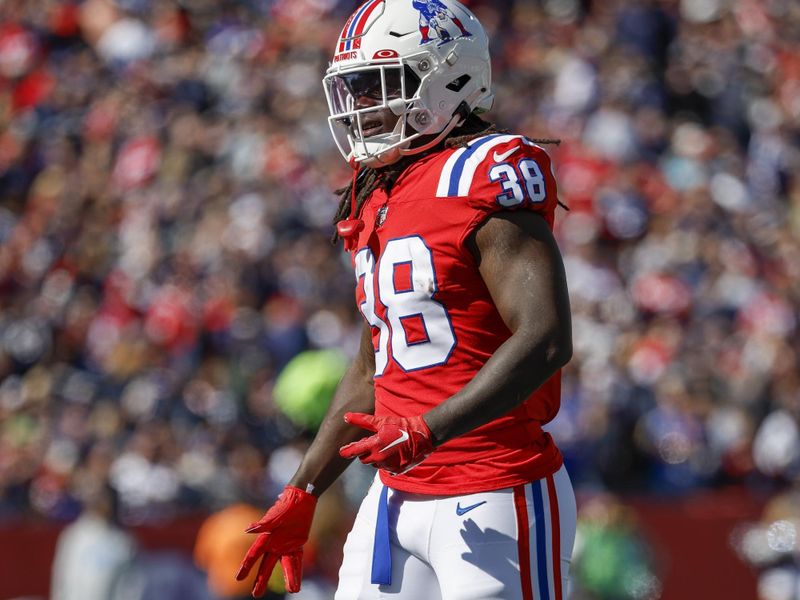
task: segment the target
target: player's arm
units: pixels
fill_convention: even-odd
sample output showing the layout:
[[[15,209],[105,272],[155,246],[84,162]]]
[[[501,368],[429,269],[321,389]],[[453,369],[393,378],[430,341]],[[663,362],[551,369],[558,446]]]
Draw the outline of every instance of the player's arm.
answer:
[[[512,333],[469,383],[459,392],[423,416],[431,431],[436,446],[505,414],[525,401],[534,391],[568,362],[572,355],[571,322],[566,277],[561,256],[553,236],[544,218],[538,214],[526,211],[495,213],[472,235],[471,244],[483,279],[502,318]]]
[[[313,494],[318,496],[330,486],[346,468],[350,461],[342,458],[338,452],[340,447],[363,436],[363,431],[345,422],[344,415],[348,412],[374,413],[375,400],[373,378],[375,371],[375,360],[370,327],[364,324],[359,350],[338,386],[324,419],[317,434],[294,477],[289,484],[304,490],[309,483],[314,486]]]
[[[236,576],[238,580],[245,579],[258,562],[259,564],[253,590],[253,597],[261,596],[266,591],[269,578],[275,565],[280,561],[283,571],[288,592],[298,592],[301,585],[303,547],[307,541],[316,505],[316,499],[342,472],[350,461],[341,458],[338,452],[339,447],[362,436],[361,430],[345,423],[343,416],[348,411],[374,412],[374,388],[372,378],[374,371],[374,354],[369,326],[365,326],[358,353],[337,388],[328,411],[316,437],[305,456],[297,472],[278,499],[260,520],[248,527],[247,532],[259,534],[247,552]]]

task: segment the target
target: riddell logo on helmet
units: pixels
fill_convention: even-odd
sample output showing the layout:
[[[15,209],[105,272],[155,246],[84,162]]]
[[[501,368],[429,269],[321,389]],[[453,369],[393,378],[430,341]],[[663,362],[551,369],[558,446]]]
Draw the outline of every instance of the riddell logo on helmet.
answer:
[[[392,49],[383,49],[375,52],[372,58],[375,59],[382,59],[399,58],[399,55],[397,51]]]
[[[350,52],[346,52],[335,55],[333,59],[333,63],[335,63],[346,60],[351,60],[356,58],[358,53],[355,50]]]

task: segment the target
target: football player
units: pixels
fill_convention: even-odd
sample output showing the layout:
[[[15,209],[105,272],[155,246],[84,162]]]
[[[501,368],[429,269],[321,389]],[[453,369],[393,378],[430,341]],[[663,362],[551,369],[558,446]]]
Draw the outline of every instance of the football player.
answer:
[[[346,544],[336,599],[515,599],[564,600],[576,521],[575,497],[558,448],[542,427],[559,411],[560,369],[571,357],[571,327],[565,272],[551,231],[558,194],[547,152],[524,136],[498,132],[478,116],[493,103],[487,36],[473,14],[454,0],[440,0],[469,33],[440,44],[420,45],[419,14],[412,0],[369,0],[346,21],[324,81],[330,112],[329,124],[342,154],[354,168],[352,184],[344,191],[337,219],[337,233],[350,255],[356,278],[356,303],[365,320],[360,351],[340,383],[323,424],[296,474],[271,509],[247,531],[258,534],[237,575],[242,578],[261,560],[253,594],[262,594],[274,565],[280,560],[289,592],[300,588],[302,554],[318,497],[355,457],[377,469],[377,477],[361,506]]]

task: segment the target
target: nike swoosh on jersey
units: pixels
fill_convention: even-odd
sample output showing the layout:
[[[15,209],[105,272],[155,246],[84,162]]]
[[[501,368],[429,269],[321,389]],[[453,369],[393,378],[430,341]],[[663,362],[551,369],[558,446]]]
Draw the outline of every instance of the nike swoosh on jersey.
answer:
[[[458,516],[462,516],[468,512],[486,503],[488,501],[482,501],[475,504],[465,507],[464,508],[460,507],[460,503],[461,502],[457,503],[456,512]]]
[[[515,147],[502,154],[499,154],[495,151],[493,154],[493,158],[495,162],[502,162],[510,156],[519,149],[519,147]]]
[[[408,432],[404,430],[400,430],[400,436],[395,440],[380,450],[379,449],[379,453],[382,453],[391,448],[408,440],[409,436]]]

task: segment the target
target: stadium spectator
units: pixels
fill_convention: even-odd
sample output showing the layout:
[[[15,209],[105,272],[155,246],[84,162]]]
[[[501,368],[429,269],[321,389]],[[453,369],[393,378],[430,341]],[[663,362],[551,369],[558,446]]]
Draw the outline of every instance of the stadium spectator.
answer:
[[[113,489],[99,481],[85,481],[80,496],[84,506],[81,516],[63,530],[59,538],[52,572],[51,599],[56,600],[104,600],[111,597],[115,582],[136,557],[137,549],[133,537],[117,525],[117,496]]]

